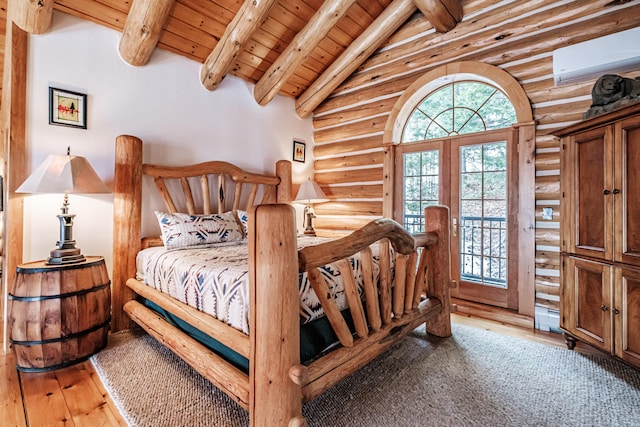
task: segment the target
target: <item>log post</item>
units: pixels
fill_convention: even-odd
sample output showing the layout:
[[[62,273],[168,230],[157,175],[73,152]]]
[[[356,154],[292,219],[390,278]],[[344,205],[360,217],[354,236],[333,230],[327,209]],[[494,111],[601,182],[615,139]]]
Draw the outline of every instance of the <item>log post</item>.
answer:
[[[136,270],[135,258],[141,247],[142,169],[142,141],[137,137],[125,135],[116,137],[115,167],[114,178],[114,223],[113,248],[112,297],[112,317],[111,328],[113,332],[131,327],[132,323],[125,314],[123,310],[124,304],[136,296],[126,285],[127,279],[135,276]]]
[[[292,189],[292,166],[290,161],[286,160],[280,160],[276,162],[276,176],[280,178],[280,182],[277,187],[277,203],[289,203],[293,200]]]
[[[425,233],[437,233],[438,239],[436,243],[429,245],[424,256],[428,256],[427,287],[427,295],[438,299],[441,303],[442,308],[440,313],[432,318],[426,325],[426,332],[441,337],[451,337],[451,321],[450,317],[451,309],[450,295],[451,275],[450,230],[450,216],[449,207],[438,205],[425,208]]]
[[[293,206],[282,204],[256,206],[249,211],[249,228],[250,332],[249,402],[250,422],[251,427],[265,426],[303,425],[301,387],[293,382],[290,376],[291,368],[300,365],[299,285],[298,279],[295,213]]]

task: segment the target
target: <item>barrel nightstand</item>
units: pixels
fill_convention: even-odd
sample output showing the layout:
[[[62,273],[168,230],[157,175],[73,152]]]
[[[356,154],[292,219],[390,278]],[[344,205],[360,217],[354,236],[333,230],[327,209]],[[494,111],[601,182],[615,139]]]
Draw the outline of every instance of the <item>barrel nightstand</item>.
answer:
[[[60,368],[83,361],[106,346],[111,315],[110,310],[111,305],[110,282],[104,259],[93,256],[80,263],[61,265],[47,265],[43,260],[18,265],[13,290],[9,295],[9,323],[10,341],[15,352],[17,368],[22,371],[31,372],[47,371]]]

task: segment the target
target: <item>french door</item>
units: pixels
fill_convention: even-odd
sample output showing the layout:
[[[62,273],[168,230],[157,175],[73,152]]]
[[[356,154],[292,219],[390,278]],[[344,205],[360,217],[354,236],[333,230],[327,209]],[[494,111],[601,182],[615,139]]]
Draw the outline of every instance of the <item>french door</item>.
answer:
[[[401,144],[396,147],[396,166],[395,217],[411,232],[423,231],[423,211],[427,205],[439,203],[450,207],[452,220],[451,229],[452,274],[458,285],[452,292],[452,296],[462,299],[512,309],[518,309],[517,270],[517,227],[516,220],[517,192],[508,189],[518,189],[517,172],[516,133],[511,128],[430,141]]]

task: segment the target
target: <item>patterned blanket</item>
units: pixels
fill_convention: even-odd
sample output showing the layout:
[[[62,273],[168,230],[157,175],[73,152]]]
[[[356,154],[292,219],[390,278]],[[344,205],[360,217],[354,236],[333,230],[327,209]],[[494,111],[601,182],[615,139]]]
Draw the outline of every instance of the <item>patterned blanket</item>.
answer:
[[[249,302],[248,257],[247,244],[234,242],[195,248],[173,249],[168,250],[163,247],[153,247],[141,251],[137,256],[138,279],[150,286],[174,298],[214,317],[247,334],[249,333]],[[299,275],[300,297],[300,316],[303,324],[324,316],[323,310],[314,291],[311,287],[306,273]],[[328,283],[333,297],[341,310],[348,307],[340,274],[336,266],[332,264],[320,268]],[[362,283],[362,271],[359,253],[350,258],[356,273],[359,292],[363,298]],[[298,238],[298,248],[318,243],[327,239],[306,236]],[[379,273],[379,260],[377,246],[374,246],[374,279],[377,283]]]

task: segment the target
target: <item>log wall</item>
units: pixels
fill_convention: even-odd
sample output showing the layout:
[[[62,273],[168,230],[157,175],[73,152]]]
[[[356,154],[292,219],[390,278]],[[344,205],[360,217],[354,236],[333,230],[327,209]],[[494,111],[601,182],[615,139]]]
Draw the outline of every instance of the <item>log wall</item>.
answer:
[[[640,1],[611,6],[611,0],[587,0],[568,2],[541,0],[519,1],[466,0],[463,4],[465,17],[453,30],[443,34],[437,33],[420,13],[415,14],[368,60],[326,100],[314,112],[315,144],[315,178],[332,201],[324,205],[317,205],[315,227],[319,234],[341,235],[381,215],[383,200],[383,130],[393,104],[414,81],[436,67],[458,61],[479,61],[500,67],[511,74],[523,86],[531,103],[536,123],[536,218],[535,291],[536,305],[558,310],[559,295],[559,147],[551,132],[581,119],[591,102],[591,90],[595,79],[556,88],[553,80],[552,53],[555,49],[638,26],[640,13]],[[545,207],[554,209],[552,220],[542,220],[542,211]],[[623,74],[628,77],[640,76],[638,71]]]

